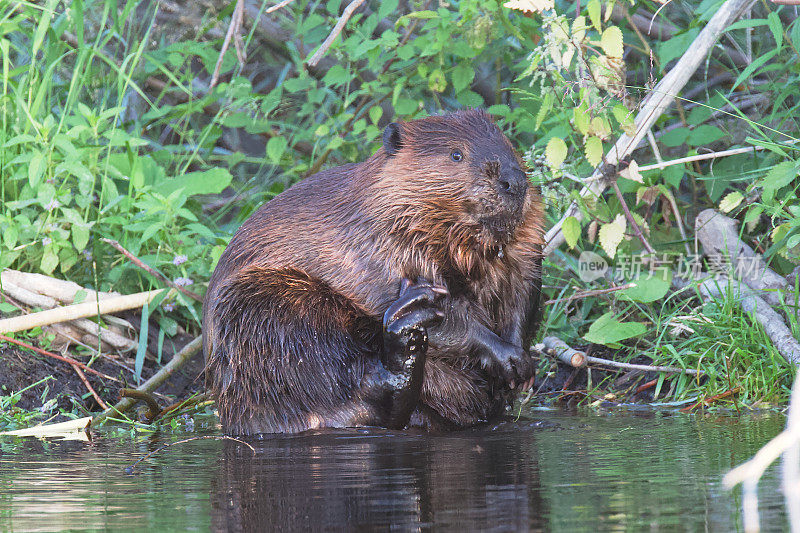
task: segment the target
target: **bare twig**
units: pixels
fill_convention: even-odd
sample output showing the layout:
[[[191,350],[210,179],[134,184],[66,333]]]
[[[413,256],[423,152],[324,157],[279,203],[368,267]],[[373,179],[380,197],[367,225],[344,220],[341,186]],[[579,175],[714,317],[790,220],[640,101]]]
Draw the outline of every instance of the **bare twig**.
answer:
[[[743,147],[720,151],[694,155],[671,160],[658,162],[654,164],[639,166],[638,169],[640,172],[650,170],[663,169],[672,166],[685,163],[719,158],[734,155],[748,153],[764,149],[760,145],[753,147]]]
[[[620,362],[591,356],[587,356],[587,364],[596,364],[625,369],[672,373],[680,373],[695,376],[703,373],[696,370],[677,367],[665,366],[659,366],[636,364]]]
[[[800,527],[800,518],[797,497],[798,480],[797,475],[797,464],[789,465],[790,459],[797,459],[795,454],[800,438],[800,378],[796,378],[793,386],[786,429],[763,446],[751,459],[728,472],[723,479],[723,485],[730,490],[741,482],[742,486],[742,504],[744,528],[747,533],[759,531],[757,486],[759,480],[766,470],[780,455],[784,453],[784,473],[783,484],[792,531],[798,531]]]
[[[71,365],[79,367],[84,370],[103,378],[117,382],[120,380],[93,369],[78,361],[67,356],[62,356],[42,349],[21,341],[0,334],[0,340],[12,343],[35,352],[67,363]]]
[[[581,368],[586,366],[586,361],[587,357],[584,352],[573,349],[562,340],[556,337],[548,336],[542,340],[546,353],[575,368]]]
[[[107,238],[102,238],[101,240],[111,245],[124,255],[137,266],[146,271],[170,287],[199,302],[203,303],[203,297],[194,292],[177,285],[173,282],[135,256],[121,245],[118,241]]]
[[[278,10],[284,7],[293,1],[294,0],[284,0],[270,7],[265,10],[265,14],[269,14]]]
[[[759,296],[772,306],[778,308],[790,298],[792,290],[787,280],[769,267],[761,255],[756,252],[739,238],[739,232],[737,228],[737,221],[713,209],[707,209],[697,214],[695,226],[696,235],[710,261],[720,270],[725,271],[737,278],[759,294]]]
[[[636,286],[635,282],[609,288],[581,291],[576,293],[568,297],[548,300],[544,302],[545,305],[549,305],[562,302],[566,302],[610,293],[631,288]]]
[[[105,403],[92,386],[79,366],[72,364],[71,365],[73,369],[79,378],[98,404],[103,410],[108,409],[108,405]]]
[[[184,347],[182,350],[175,354],[168,364],[164,366],[154,375],[136,390],[148,393],[152,392],[167,380],[174,372],[180,368],[202,349],[202,337],[197,337]],[[116,414],[122,414],[134,405],[136,401],[130,398],[123,398],[109,409],[98,415],[92,420],[92,425],[98,425],[110,416]]]
[[[624,198],[615,178],[611,180],[612,187],[623,209],[626,218],[633,229],[634,233],[643,245],[649,254],[655,254],[656,252],[654,248],[650,244],[643,234],[638,224],[634,218]]]
[[[675,65],[656,86],[645,101],[635,120],[636,131],[633,137],[623,133],[605,157],[607,164],[615,165],[634,150],[658,118],[675,99],[678,92],[682,89],[710,51],[719,36],[727,27],[754,0],[727,0],[715,13],[704,28]],[[580,220],[583,216],[578,204],[575,200],[567,209],[561,219],[547,233],[544,254],[549,255],[564,242],[564,236],[561,228],[565,219],[573,215]],[[606,180],[601,180],[602,169],[598,167],[580,192],[580,197],[599,196],[607,186]]]
[[[87,302],[60,307],[26,315],[17,316],[0,320],[0,333],[8,333],[30,329],[39,326],[45,326],[56,323],[69,321],[90,316],[103,315],[140,307],[151,301],[168,288],[155,290],[103,299],[98,302]]]
[[[235,48],[240,65],[243,65],[246,58],[246,54],[243,48],[240,31],[243,23],[244,5],[244,0],[237,0],[236,5],[232,14],[230,24],[223,42],[219,56],[209,86],[209,90],[217,85],[224,56],[228,49],[231,39],[233,38]]]
[[[352,16],[356,9],[357,9],[363,4],[365,0],[352,0],[345,9],[331,32],[310,59],[307,60],[307,65],[314,68],[319,62],[321,58],[325,55],[332,44],[341,32],[346,24]]]
[[[151,422],[158,416],[161,411],[161,408],[157,401],[153,396],[153,395],[147,392],[128,388],[123,388],[119,390],[119,398],[130,398],[139,401],[144,401],[148,407],[148,411],[144,416]]]

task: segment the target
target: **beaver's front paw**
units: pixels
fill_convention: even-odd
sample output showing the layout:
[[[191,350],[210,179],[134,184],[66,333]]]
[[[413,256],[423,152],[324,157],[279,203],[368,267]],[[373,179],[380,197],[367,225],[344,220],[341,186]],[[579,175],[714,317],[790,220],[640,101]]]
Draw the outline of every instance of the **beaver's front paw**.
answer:
[[[383,322],[384,355],[383,363],[390,372],[409,372],[420,357],[424,358],[428,348],[428,338],[427,329],[441,323],[445,315],[438,306],[441,298],[448,293],[444,288],[435,286],[427,281],[419,279],[415,283],[405,278],[401,284],[400,294],[397,300],[389,306],[384,315]]]

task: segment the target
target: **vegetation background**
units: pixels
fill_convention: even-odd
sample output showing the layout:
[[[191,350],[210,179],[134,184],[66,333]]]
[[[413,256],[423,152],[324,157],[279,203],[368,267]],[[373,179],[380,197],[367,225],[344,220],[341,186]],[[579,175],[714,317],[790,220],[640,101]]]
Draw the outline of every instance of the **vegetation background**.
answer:
[[[70,279],[85,287],[129,293],[163,287],[163,283],[129,261],[102,238],[111,238],[175,283],[202,294],[216,262],[235,230],[256,208],[298,180],[328,166],[362,160],[377,150],[384,124],[467,107],[482,107],[492,113],[529,163],[532,181],[541,185],[547,206],[548,227],[559,220],[570,202],[578,201],[583,217],[563,221],[566,243],[549,256],[545,268],[546,315],[542,331],[618,359],[701,370],[705,377],[659,373],[650,388],[654,401],[678,406],[724,395],[738,407],[784,404],[794,372],[753,317],[741,309],[731,289],[715,300],[678,296],[670,290],[671,277],[698,254],[693,231],[695,215],[712,206],[741,221],[741,238],[792,283],[778,307],[797,339],[797,265],[800,258],[800,220],[798,140],[800,96],[800,25],[797,8],[759,0],[727,30],[682,92],[678,102],[659,118],[647,142],[634,151],[634,168],[612,178],[618,189],[597,197],[579,197],[582,185],[620,134],[631,129],[640,102],[687,49],[722,1],[569,2],[398,0],[362,2],[316,66],[307,65],[349,5],[343,1],[220,1],[4,0],[0,6],[0,267]],[[585,293],[626,284],[631,279],[580,280],[578,255],[591,250],[615,266],[643,251],[645,242],[671,258],[659,276],[641,276],[635,288]],[[158,345],[182,331],[200,333],[201,304],[180,294],[144,312],[159,337]],[[738,147],[758,147],[745,153],[639,171],[635,167]],[[583,388],[589,401],[633,391],[590,375]],[[142,366],[158,366],[162,354],[140,350],[128,356],[140,377]],[[50,339],[37,328],[20,335],[47,347]],[[557,363],[543,356],[540,376],[554,375]],[[0,418],[18,397],[7,391]],[[91,349],[77,348],[72,355],[87,362]],[[19,309],[4,299],[0,312],[11,315]]]

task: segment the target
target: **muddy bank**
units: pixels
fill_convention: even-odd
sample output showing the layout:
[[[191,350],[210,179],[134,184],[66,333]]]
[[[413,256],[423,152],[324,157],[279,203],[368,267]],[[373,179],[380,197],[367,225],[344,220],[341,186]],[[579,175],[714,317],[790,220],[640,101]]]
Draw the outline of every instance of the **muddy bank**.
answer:
[[[42,411],[48,418],[63,411],[86,415],[103,411],[72,367],[67,363],[3,342],[0,346],[0,396],[8,396],[24,390],[12,408],[30,411]],[[85,376],[100,397],[109,405],[119,400],[119,388],[137,386],[133,372],[134,362],[132,353],[129,357],[113,355],[97,358],[90,367],[119,381],[113,381],[85,371]],[[165,405],[183,399],[203,389],[202,369],[203,365],[202,355],[198,354],[183,368],[173,374],[167,382],[157,391],[156,398]],[[164,346],[162,364],[167,363],[175,353],[191,340],[191,336],[185,335]],[[142,372],[143,381],[153,375],[160,367],[155,360],[147,357]],[[65,354],[87,365],[90,358],[74,353]]]

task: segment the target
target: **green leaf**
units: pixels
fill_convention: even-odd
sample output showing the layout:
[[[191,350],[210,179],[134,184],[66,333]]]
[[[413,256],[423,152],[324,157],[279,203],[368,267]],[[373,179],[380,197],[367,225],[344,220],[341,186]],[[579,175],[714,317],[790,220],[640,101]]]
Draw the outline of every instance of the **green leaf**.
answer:
[[[409,13],[399,18],[395,24],[396,27],[404,26],[409,23],[411,19],[429,19],[438,18],[439,14],[435,11],[427,10],[422,10]]]
[[[40,265],[40,269],[43,273],[48,274],[52,273],[58,265],[59,260],[57,255],[52,245],[45,248],[41,261]]]
[[[687,139],[687,144],[694,146],[700,146],[711,143],[721,138],[725,135],[718,127],[709,125],[701,125],[692,130]]]
[[[601,31],[601,6],[599,0],[589,0],[587,5],[588,15],[592,24],[599,34]]]
[[[90,231],[87,226],[79,225],[73,225],[71,228],[71,232],[73,243],[77,251],[83,251],[87,246],[90,235]]]
[[[167,196],[181,189],[186,196],[201,194],[217,194],[221,192],[230,184],[232,177],[229,171],[223,168],[214,168],[203,171],[198,171],[189,173],[182,176],[166,180],[154,186],[153,190],[158,193]],[[282,137],[274,137],[271,140],[278,138],[284,139]]]
[[[614,348],[620,347],[618,342],[641,335],[646,332],[646,326],[638,322],[621,322],[615,318],[613,312],[607,312],[596,320],[590,327],[588,331],[583,337],[586,341],[593,343],[602,344]]]
[[[604,224],[600,227],[598,235],[601,246],[608,256],[613,259],[617,249],[624,237],[624,233],[626,229],[626,223],[625,216],[620,212],[611,223]]]
[[[458,92],[467,87],[471,84],[474,78],[475,74],[473,67],[465,61],[456,66],[452,73],[452,78],[454,89]]]
[[[652,274],[648,273],[643,273],[634,282],[637,286],[620,291],[620,296],[624,297],[636,302],[647,303],[659,300],[666,295],[671,285],[672,273],[671,269],[660,269],[656,268]]]
[[[428,78],[428,86],[432,92],[440,93],[444,91],[447,87],[447,80],[445,74],[442,69],[437,68],[431,72]]]
[[[775,192],[779,189],[791,183],[798,175],[798,170],[797,163],[793,161],[785,161],[774,166],[760,182],[763,189],[763,200],[770,203],[774,198]]]
[[[139,341],[135,359],[134,371],[137,382],[141,381],[141,375],[146,354],[149,323],[149,303],[144,303],[142,310],[139,335]]]
[[[586,140],[585,147],[585,153],[587,161],[595,168],[602,161],[603,153],[603,148],[602,141],[598,137],[592,136]]]
[[[409,115],[417,111],[419,105],[418,101],[409,98],[399,97],[395,105],[395,110],[398,115]]]
[[[618,58],[622,58],[623,54],[623,36],[619,27],[614,26],[610,26],[603,31],[601,38],[601,46],[604,51],[609,57]]]
[[[35,188],[39,183],[45,169],[45,157],[43,153],[35,151],[28,166],[28,179],[30,186]]]
[[[740,74],[737,78],[733,86],[729,91],[733,91],[737,87],[745,80],[751,79],[756,71],[779,52],[779,49],[774,49],[761,56],[748,65]]]
[[[567,154],[567,146],[564,140],[558,137],[552,137],[548,142],[545,152],[546,159],[551,168],[556,169],[560,167],[565,161]]]
[[[660,137],[661,143],[668,147],[676,147],[685,143],[689,136],[690,132],[689,128],[681,127],[669,131]]]
[[[770,30],[771,31],[776,42],[776,46],[779,50],[783,43],[783,25],[777,12],[773,11],[769,13],[767,18]]]
[[[660,61],[664,66],[672,60],[683,55],[700,32],[700,28],[691,28],[685,32],[658,45],[658,53]]]
[[[369,117],[372,123],[377,125],[379,121],[383,114],[383,109],[379,106],[375,106],[369,109]]]
[[[740,191],[734,191],[725,196],[721,201],[719,205],[719,209],[724,213],[728,213],[738,206],[742,201],[744,197]]]
[[[284,136],[280,135],[269,139],[266,149],[266,153],[269,160],[274,164],[279,164],[282,156],[288,146],[288,142]]]
[[[578,220],[573,216],[569,216],[564,221],[562,225],[562,232],[569,247],[574,248],[580,236],[581,230]]]

